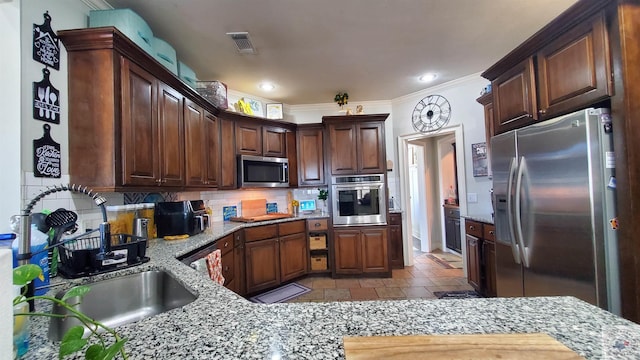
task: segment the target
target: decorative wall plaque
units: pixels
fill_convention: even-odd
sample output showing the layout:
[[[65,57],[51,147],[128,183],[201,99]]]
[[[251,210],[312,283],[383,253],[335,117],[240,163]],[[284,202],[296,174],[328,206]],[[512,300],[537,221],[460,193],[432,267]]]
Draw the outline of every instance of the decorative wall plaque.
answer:
[[[44,67],[43,72],[43,80],[33,83],[33,119],[41,120],[58,124],[60,123],[60,93],[50,82],[49,77],[50,73],[48,69]]]
[[[45,65],[53,68],[59,71],[60,55],[60,43],[59,39],[51,27],[51,17],[47,11],[44,15],[44,23],[40,25],[33,24],[33,60],[37,61]]]
[[[33,162],[34,176],[36,177],[61,178],[61,157],[60,144],[56,143],[51,137],[50,133],[51,127],[49,124],[43,124],[44,133],[42,138],[33,140],[33,152],[34,150]]]
[[[486,142],[472,144],[472,151],[473,173],[473,177],[488,176],[488,166],[487,149]]]

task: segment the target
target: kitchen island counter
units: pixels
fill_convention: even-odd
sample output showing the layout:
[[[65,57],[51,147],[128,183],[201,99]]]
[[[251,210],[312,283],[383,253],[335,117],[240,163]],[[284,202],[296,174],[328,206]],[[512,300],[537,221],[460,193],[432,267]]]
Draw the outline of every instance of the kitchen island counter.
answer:
[[[240,228],[255,224],[216,224],[204,233],[185,240],[171,241],[151,240],[148,252],[151,260],[143,265],[82,280],[64,281],[62,286],[153,269],[165,269],[199,295],[195,301],[185,306],[116,329],[118,333],[128,339],[126,348],[129,359],[344,359],[343,336],[444,334],[515,333],[547,333],[587,359],[600,359],[610,354],[614,358],[637,358],[640,353],[640,326],[572,297],[508,298],[436,300],[364,301],[319,303],[255,304],[214,283],[205,275],[179,262],[175,258]],[[26,355],[26,359],[48,359],[57,357],[57,346],[46,339],[48,320],[43,318],[32,318],[32,333],[30,350]]]

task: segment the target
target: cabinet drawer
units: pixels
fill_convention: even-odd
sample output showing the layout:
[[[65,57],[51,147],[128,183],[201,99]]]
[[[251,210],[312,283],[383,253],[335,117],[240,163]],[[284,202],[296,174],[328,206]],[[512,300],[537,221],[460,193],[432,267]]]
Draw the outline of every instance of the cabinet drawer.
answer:
[[[249,242],[266,239],[275,238],[277,237],[278,231],[277,233],[278,227],[276,223],[272,225],[267,225],[252,227],[244,229],[245,233],[245,242]]]
[[[398,214],[394,213],[389,215],[389,224],[392,225],[401,225],[402,220],[401,214]]]
[[[309,249],[312,250],[322,249],[326,249],[327,247],[326,235],[319,235],[315,236],[309,236]]]
[[[234,240],[233,233],[229,235],[225,236],[217,241],[216,242],[216,249],[220,249],[223,255],[227,253],[233,249],[234,247]]]
[[[491,224],[484,224],[483,227],[483,238],[487,240],[494,241],[495,241],[495,226]]]
[[[460,217],[460,211],[458,207],[454,207],[446,206],[444,208],[444,213],[445,217],[456,219],[459,219]]]
[[[307,222],[307,227],[309,232],[318,231],[324,231],[328,229],[328,219],[308,219]]]
[[[482,238],[483,236],[483,232],[482,223],[470,220],[465,220],[465,224],[466,234],[474,236],[478,238]]]
[[[282,223],[279,224],[279,236],[284,236],[297,233],[301,233],[306,231],[305,223],[304,219],[299,221],[294,221],[290,222]]]

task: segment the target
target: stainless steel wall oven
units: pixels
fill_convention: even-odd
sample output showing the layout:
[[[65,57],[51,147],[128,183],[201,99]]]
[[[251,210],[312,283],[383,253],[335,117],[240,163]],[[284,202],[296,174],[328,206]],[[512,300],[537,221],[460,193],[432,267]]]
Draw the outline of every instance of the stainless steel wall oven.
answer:
[[[374,174],[370,175],[332,176],[331,196],[333,219],[333,224],[337,226],[360,225],[383,225],[387,223],[386,214],[387,214],[386,191],[385,187],[384,174]]]

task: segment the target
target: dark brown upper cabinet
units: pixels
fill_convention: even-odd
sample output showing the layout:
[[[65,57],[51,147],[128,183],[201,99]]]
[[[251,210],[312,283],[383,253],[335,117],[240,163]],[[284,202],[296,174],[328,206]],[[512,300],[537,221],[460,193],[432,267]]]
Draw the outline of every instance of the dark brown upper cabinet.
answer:
[[[316,124],[309,126],[299,126],[297,132],[298,167],[299,177],[299,186],[316,186],[325,184],[325,172],[323,150],[324,152],[323,131],[323,126]]]
[[[186,99],[215,117],[219,111],[114,27],[105,27],[58,31],[58,35],[67,49],[69,113],[69,172],[71,182],[91,187],[96,191],[178,191],[186,187],[184,103]],[[204,174],[205,181],[212,181],[215,173]],[[204,134],[211,135],[213,129],[203,129]]]
[[[207,111],[190,100],[185,100],[184,108],[185,128],[185,147],[186,183],[187,187],[201,187],[206,188],[217,187],[220,170],[219,123],[218,119]]]
[[[516,66],[503,73],[492,82],[494,113],[494,128],[497,134],[503,132],[528,125],[538,119],[535,85],[534,63],[532,57],[529,57]]]
[[[539,102],[539,111],[540,119],[547,119],[579,108],[606,98],[612,94],[612,83],[609,44],[603,11],[591,19],[580,24],[548,44],[537,53]]]
[[[327,152],[330,158],[332,175],[362,174],[373,173],[384,173],[386,169],[386,156],[384,122],[389,114],[376,114],[372,115],[344,116],[323,116],[323,121],[326,125],[329,141]]]

